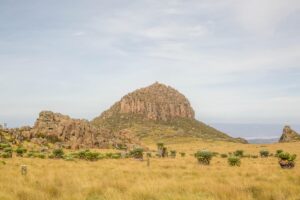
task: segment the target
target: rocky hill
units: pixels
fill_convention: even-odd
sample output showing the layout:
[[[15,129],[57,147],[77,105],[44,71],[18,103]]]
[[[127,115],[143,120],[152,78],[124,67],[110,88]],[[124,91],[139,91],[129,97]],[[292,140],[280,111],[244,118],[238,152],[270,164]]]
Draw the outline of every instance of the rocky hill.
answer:
[[[185,96],[173,88],[157,82],[147,87],[142,88],[128,94],[123,97],[110,108],[99,116],[92,120],[92,124],[97,127],[101,127],[115,132],[126,129],[128,131],[142,139],[147,138],[154,138],[159,139],[177,137],[193,137],[216,140],[221,140],[239,142],[245,143],[246,141],[242,139],[235,139],[195,119],[195,113],[188,100]]]
[[[290,126],[285,126],[283,130],[283,132],[279,140],[279,142],[283,143],[284,142],[293,142],[300,141],[300,134],[299,134],[293,130],[292,130]]]
[[[140,144],[139,140],[125,130],[117,132],[113,132],[109,130],[105,129],[101,127],[96,127],[92,125],[89,121],[85,120],[77,119],[73,119],[66,115],[49,111],[41,111],[33,127],[27,127],[29,126],[13,129],[7,129],[6,132],[10,133],[13,137],[13,141],[18,144],[24,141],[30,141],[39,145],[47,145],[49,142],[57,145],[61,147],[76,149],[81,148],[98,148],[121,147],[127,146],[129,149],[136,145],[139,146]]]

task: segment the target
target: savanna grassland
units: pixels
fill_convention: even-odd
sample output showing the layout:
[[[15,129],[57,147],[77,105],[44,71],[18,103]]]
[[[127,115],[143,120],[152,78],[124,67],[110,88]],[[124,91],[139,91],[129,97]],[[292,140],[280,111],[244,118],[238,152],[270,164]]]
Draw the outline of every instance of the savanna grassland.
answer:
[[[187,140],[179,142],[165,142],[169,150],[177,149],[177,158],[150,158],[150,166],[147,166],[147,161],[138,161],[131,158],[121,159],[103,159],[95,162],[81,160],[69,161],[58,159],[21,158],[15,156],[10,159],[2,159],[6,164],[0,163],[0,200],[48,200],[52,199],[63,200],[183,200],[222,199],[236,199],[245,200],[258,199],[262,200],[267,199],[285,200],[300,199],[300,163],[297,159],[295,169],[281,169],[278,163],[278,159],[274,156],[266,158],[242,158],[240,167],[229,166],[226,159],[219,156],[213,157],[210,166],[199,165],[193,155],[198,149],[207,149],[220,153],[226,153],[241,149],[247,154],[258,155],[260,150],[266,149],[273,153],[279,149],[300,155],[300,143],[272,144],[265,145],[255,144],[242,144],[227,142],[208,142]],[[27,165],[28,169],[27,175],[20,175],[20,165]],[[186,157],[181,157],[178,152],[186,152]],[[156,146],[150,144],[151,149],[155,150]]]

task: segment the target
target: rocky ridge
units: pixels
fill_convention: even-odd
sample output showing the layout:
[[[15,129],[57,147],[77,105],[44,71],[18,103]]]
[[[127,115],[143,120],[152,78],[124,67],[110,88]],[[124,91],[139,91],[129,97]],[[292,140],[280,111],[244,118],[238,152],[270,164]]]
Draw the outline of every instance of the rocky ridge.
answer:
[[[293,142],[300,141],[300,134],[299,134],[292,129],[291,128],[290,126],[285,126],[283,130],[283,132],[279,140],[279,142],[283,143],[286,142]]]
[[[100,127],[96,127],[92,125],[89,121],[85,120],[77,119],[73,119],[66,115],[49,111],[41,111],[33,127],[28,127],[28,126],[15,129],[8,129],[7,131],[13,135],[16,142],[17,143],[27,140],[40,145],[44,145],[49,142],[54,143],[62,147],[74,149],[85,148],[105,148],[122,146],[126,146],[131,148],[135,145],[140,145],[140,142],[128,131],[124,130],[115,133]]]

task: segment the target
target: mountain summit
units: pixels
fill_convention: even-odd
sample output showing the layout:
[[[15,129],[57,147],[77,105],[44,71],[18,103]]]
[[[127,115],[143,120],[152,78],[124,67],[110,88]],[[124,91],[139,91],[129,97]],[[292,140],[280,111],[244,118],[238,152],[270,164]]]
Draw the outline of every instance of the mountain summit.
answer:
[[[191,106],[187,98],[172,87],[157,82],[147,87],[142,88],[130,93],[123,97],[120,101],[116,103],[107,111],[103,113],[102,118],[108,118],[116,114],[133,114],[140,115],[142,118],[150,120],[157,120],[168,121],[178,117],[194,119],[194,111]]]
[[[116,132],[123,130],[125,130],[141,138],[159,140],[164,138],[185,137],[194,137],[206,139],[231,141],[240,142],[247,142],[241,139],[235,139],[195,119],[195,113],[188,100],[185,96],[175,89],[169,86],[156,82],[154,84],[134,91],[124,96],[109,109],[90,122],[95,126],[100,127]]]

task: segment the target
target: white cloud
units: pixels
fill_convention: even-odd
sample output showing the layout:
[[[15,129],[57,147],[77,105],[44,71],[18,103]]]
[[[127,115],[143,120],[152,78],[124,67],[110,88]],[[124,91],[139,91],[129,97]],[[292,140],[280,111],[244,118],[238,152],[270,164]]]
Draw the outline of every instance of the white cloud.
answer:
[[[268,34],[266,35],[272,34],[281,23],[283,23],[286,18],[294,12],[299,11],[300,5],[300,1],[296,0],[248,0],[250,1],[244,0],[238,0],[233,2],[233,7],[235,11],[236,15],[236,19],[244,29],[254,32],[258,34]]]

